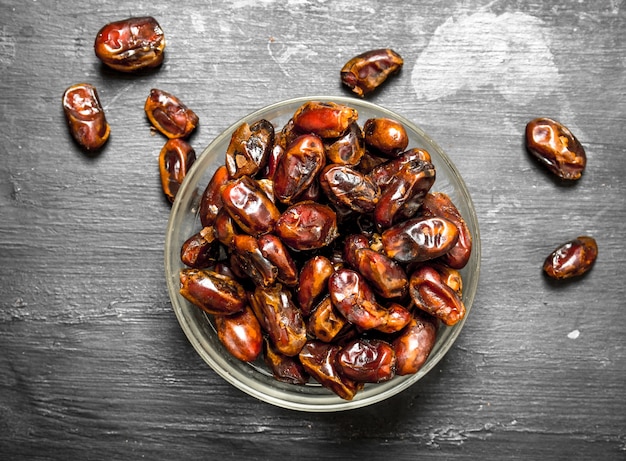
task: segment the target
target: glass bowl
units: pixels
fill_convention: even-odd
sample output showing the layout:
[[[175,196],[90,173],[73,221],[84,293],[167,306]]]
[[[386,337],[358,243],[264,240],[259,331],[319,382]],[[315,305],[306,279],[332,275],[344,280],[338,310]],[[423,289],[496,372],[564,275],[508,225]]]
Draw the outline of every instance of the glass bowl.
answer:
[[[478,284],[481,252],[478,222],[470,195],[464,182],[453,163],[437,144],[422,130],[409,120],[380,106],[359,99],[336,96],[311,96],[282,101],[257,110],[231,125],[204,149],[186,177],[173,204],[166,232],[165,249],[165,270],[168,289],[174,311],[185,334],[202,359],[219,375],[237,388],[265,402],[289,409],[313,412],[328,412],[358,408],[382,401],[403,391],[426,375],[444,356],[459,335],[470,312]],[[368,384],[350,401],[344,400],[314,381],[304,386],[282,383],[274,379],[261,359],[254,363],[243,362],[231,356],[220,343],[210,317],[180,295],[179,271],[184,267],[180,259],[180,247],[186,239],[201,229],[198,213],[202,193],[218,166],[224,163],[225,153],[233,131],[243,122],[252,123],[262,118],[267,119],[279,130],[303,103],[311,100],[336,102],[358,109],[360,126],[369,118],[380,117],[392,118],[404,124],[409,136],[409,147],[424,148],[430,153],[437,172],[437,178],[432,190],[447,193],[462,214],[473,236],[473,246],[470,261],[461,271],[463,278],[463,299],[467,312],[465,318],[452,327],[440,326],[435,344],[426,363],[416,374],[396,377],[384,383]]]

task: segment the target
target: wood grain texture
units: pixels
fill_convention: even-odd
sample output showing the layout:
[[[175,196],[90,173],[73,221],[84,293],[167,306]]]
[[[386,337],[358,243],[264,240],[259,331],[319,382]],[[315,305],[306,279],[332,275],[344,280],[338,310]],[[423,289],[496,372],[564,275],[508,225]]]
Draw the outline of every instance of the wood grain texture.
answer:
[[[9,460],[98,459],[413,459],[585,459],[622,460],[626,458],[626,312],[624,223],[626,219],[626,5],[620,0],[569,2],[463,0],[418,2],[237,0],[232,2],[83,2],[77,7],[61,1],[0,0],[0,458]],[[164,234],[170,207],[160,189],[157,158],[165,139],[151,132],[142,107],[152,86],[174,93],[200,116],[201,125],[190,141],[198,152],[224,129],[249,112],[281,99],[315,94],[346,95],[337,75],[344,62],[364,50],[390,46],[405,58],[404,70],[369,100],[396,111],[423,127],[448,153],[467,182],[479,217],[483,250],[480,285],[471,315],[453,349],[427,377],[388,402],[341,414],[303,414],[266,405],[230,386],[202,362],[181,331],[170,305],[163,274]],[[108,21],[150,14],[162,24],[168,43],[163,67],[137,75],[122,75],[104,68],[93,55],[94,34]],[[588,151],[588,168],[580,182],[566,188],[551,178],[523,149],[523,128],[536,116],[552,116],[571,128]],[[85,80],[96,85],[113,131],[105,150],[94,156],[85,156],[70,139],[59,102],[66,86]],[[559,244],[582,233],[596,237],[600,251],[594,270],[576,283],[552,284],[541,275],[542,259]]]

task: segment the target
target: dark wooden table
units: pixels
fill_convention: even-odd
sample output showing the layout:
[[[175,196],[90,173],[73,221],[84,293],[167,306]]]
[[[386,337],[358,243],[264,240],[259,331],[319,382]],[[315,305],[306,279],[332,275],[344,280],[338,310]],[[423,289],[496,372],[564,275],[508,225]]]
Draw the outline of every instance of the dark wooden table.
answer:
[[[436,459],[626,459],[626,307],[624,299],[626,196],[626,6],[623,1],[429,1],[412,4],[402,1],[300,1],[166,2],[81,2],[0,0],[0,459],[7,459]],[[178,326],[166,289],[163,265],[164,232],[170,209],[160,187],[157,160],[164,138],[151,132],[143,111],[144,100],[153,86],[177,95],[200,115],[201,125],[190,141],[198,152],[226,127],[253,110],[286,98],[316,94],[349,95],[339,82],[339,68],[351,57],[365,50],[390,46],[406,59],[402,72],[369,100],[402,114],[424,128],[453,159],[471,191],[480,222],[483,252],[480,284],[471,315],[453,348],[427,377],[396,397],[368,408],[335,414],[310,414],[286,410],[255,400],[225,382],[200,359]],[[105,22],[141,15],[153,15],[165,30],[167,45],[164,66],[151,72],[127,76],[104,68],[93,54],[93,39]],[[538,165],[523,148],[523,132],[526,122],[540,115],[559,119],[577,135],[587,150],[588,164],[583,178],[572,186],[564,187]],[[113,133],[99,155],[85,155],[70,138],[59,102],[65,87],[84,80],[97,86]],[[542,260],[558,245],[583,233],[596,237],[600,251],[594,270],[574,283],[552,284],[541,273]]]

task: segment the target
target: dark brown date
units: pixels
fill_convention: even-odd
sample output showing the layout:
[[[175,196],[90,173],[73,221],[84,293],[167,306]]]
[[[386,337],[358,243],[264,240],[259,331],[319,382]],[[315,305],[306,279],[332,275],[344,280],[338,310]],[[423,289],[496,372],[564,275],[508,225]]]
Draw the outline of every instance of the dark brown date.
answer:
[[[295,204],[288,208],[279,218],[276,224],[275,231],[277,236],[281,238],[284,243],[295,250],[301,251],[318,249],[329,245],[338,235],[336,214],[329,206],[309,201]]]
[[[376,328],[379,332],[390,334],[399,332],[411,321],[412,317],[411,312],[399,304],[395,303],[392,303],[386,307],[387,311],[387,315],[384,324]]]
[[[297,300],[300,308],[305,316],[310,314],[315,304],[323,295],[327,293],[328,280],[334,272],[334,267],[329,259],[320,255],[316,255],[306,261],[302,266],[299,276],[299,282],[297,294]]]
[[[365,145],[363,131],[356,121],[351,123],[344,135],[338,138],[325,142],[326,156],[330,162],[342,165],[350,165],[354,166],[358,164],[365,153]]]
[[[275,133],[273,125],[268,121],[263,119],[257,121],[251,125],[244,123],[239,126],[233,133],[228,147],[226,152],[225,163],[231,177],[236,178],[246,175],[252,177],[265,167],[272,151],[274,144]]]
[[[357,382],[368,383],[377,383],[387,381],[395,377],[396,361],[395,352],[391,345],[383,340],[373,339],[364,339],[360,338],[350,342],[341,348],[336,358],[336,362],[341,374]]]
[[[246,291],[238,282],[230,277],[222,275],[210,270],[202,269],[187,268],[180,271],[180,294],[193,304],[205,311],[211,314],[232,314],[240,312],[244,309],[246,301]]]
[[[262,253],[256,238],[246,234],[234,235],[231,244],[232,254],[236,259],[238,263],[238,267],[253,281],[256,286],[267,287],[273,285],[277,278],[278,270]]]
[[[298,200],[300,195],[312,184],[318,174],[325,165],[325,154],[322,140],[317,136],[313,134],[308,134],[299,137],[294,140],[280,158],[278,162],[274,176],[274,191],[277,199],[281,202],[287,204],[291,204]]]
[[[343,261],[353,268],[356,268],[358,265],[358,261],[356,257],[356,250],[364,248],[369,248],[370,243],[369,239],[366,235],[362,234],[352,234],[347,236],[344,240],[344,246],[342,255]]]
[[[358,117],[358,112],[353,108],[332,102],[325,102],[309,101],[296,110],[292,118],[294,126],[300,133],[312,133],[322,138],[336,138],[345,134],[349,127]]]
[[[408,286],[408,278],[403,268],[397,262],[383,254],[368,248],[355,249],[353,259],[356,263],[354,267],[369,283],[379,295],[385,298],[400,298],[406,294]]]
[[[216,315],[214,318],[218,338],[231,355],[242,361],[251,362],[257,359],[262,351],[263,343],[263,338],[260,325],[256,317],[250,307],[246,306],[244,311],[230,315]]]
[[[292,287],[298,284],[298,270],[295,263],[288,250],[282,242],[277,236],[270,234],[264,234],[258,238],[258,242],[259,248],[263,256],[275,266],[277,270],[277,280],[286,285]]]
[[[448,252],[456,243],[459,233],[457,227],[451,222],[443,218],[434,217],[432,218],[417,218],[405,221],[390,227],[382,233],[382,243],[385,253],[391,258],[402,263],[409,262],[418,262],[433,259],[441,256]]]
[[[309,376],[302,365],[296,357],[290,357],[280,353],[271,343],[266,337],[263,346],[264,361],[273,374],[274,378],[282,382],[297,385],[305,385],[309,380]]]
[[[343,165],[331,164],[324,168],[321,173],[319,179],[319,183],[322,190],[331,202],[337,206],[347,208],[358,213],[370,213],[374,210],[379,200],[380,194],[380,190],[376,184],[368,176],[361,173],[348,166]]]
[[[448,326],[453,326],[464,318],[466,310],[462,300],[453,289],[448,286],[442,279],[441,275],[433,267],[427,266],[422,266],[412,273],[409,282],[409,290],[411,297],[417,308],[439,319]]]
[[[338,370],[336,364],[336,358],[341,347],[318,341],[309,341],[303,347],[298,356],[305,370],[319,383],[345,400],[352,400],[358,391],[363,385],[341,375]]]
[[[463,291],[463,284],[462,277],[460,273],[457,269],[452,268],[448,265],[435,263],[430,263],[431,267],[432,267],[438,272],[440,276],[442,281],[448,286],[461,298]]]
[[[528,123],[526,127],[526,145],[529,152],[552,173],[565,180],[576,180],[580,178],[586,166],[586,152],[578,140],[567,127],[556,121],[548,118],[536,118]]]
[[[366,121],[363,128],[365,144],[376,153],[388,157],[396,157],[405,150],[408,145],[409,140],[406,130],[402,124],[394,120],[386,118],[373,118]]]
[[[222,209],[223,203],[221,196],[221,189],[229,180],[229,176],[228,171],[225,165],[222,165],[217,168],[206,187],[203,193],[200,204],[199,215],[201,223],[204,227],[209,226],[214,224],[219,211]]]
[[[568,279],[574,277],[581,276],[591,269],[597,257],[598,251],[597,243],[594,238],[587,236],[580,236],[556,248],[546,259],[543,266],[544,272],[550,277],[556,279]]]
[[[444,218],[456,225],[459,232],[458,240],[454,246],[445,254],[441,257],[443,262],[452,268],[457,269],[462,269],[467,263],[471,255],[472,245],[472,237],[469,228],[466,223],[461,214],[448,195],[440,192],[436,192],[427,194],[421,206],[421,211],[423,216],[428,216]]]
[[[159,167],[162,189],[170,202],[172,204],[186,175],[196,159],[196,155],[194,149],[185,141],[181,139],[169,139],[161,150],[159,157]]]
[[[151,17],[133,17],[123,20],[112,22],[103,26],[97,34],[94,45],[95,54],[103,63],[112,68],[124,72],[133,72],[140,69],[156,67],[162,63],[166,44],[163,31],[157,21]]]
[[[273,346],[281,353],[288,356],[294,356],[298,354],[306,342],[306,327],[300,311],[293,303],[290,292],[284,289],[280,283],[267,288],[257,287],[251,299],[255,313],[260,314],[265,319],[259,322],[266,327]]]
[[[160,132],[169,138],[185,138],[189,136],[193,130],[197,127],[199,120],[198,116],[175,96],[159,89],[152,89],[145,103],[144,108],[146,115],[153,126]]]
[[[420,161],[431,163],[431,156],[425,149],[413,148],[402,153],[397,157],[393,159],[387,159],[373,168],[369,173],[369,175],[380,188],[383,189],[392,182],[396,175],[406,163]]]
[[[425,363],[435,343],[436,339],[437,329],[434,322],[430,319],[422,316],[415,316],[410,322],[393,342],[392,346],[395,352],[396,358],[396,375],[400,376],[412,374],[416,373]]]
[[[88,83],[79,83],[71,86],[65,90],[62,100],[62,104],[71,135],[78,144],[88,151],[93,151],[102,147],[108,139],[110,134],[110,127],[106,119],[105,114],[100,102],[96,88]]]
[[[326,296],[315,308],[307,320],[307,333],[313,337],[325,342],[332,342],[342,331],[346,327],[347,323],[346,319],[339,313],[333,305],[329,296]]]
[[[340,72],[340,76],[342,83],[352,90],[357,95],[363,97],[377,88],[386,81],[388,77],[399,72],[403,65],[403,60],[399,54],[390,49],[374,49],[358,55],[348,61],[343,67]]]
[[[261,188],[256,181],[247,176],[243,176],[229,182],[221,188],[221,196],[224,208],[238,225],[247,233],[255,236],[271,232],[276,224],[280,216],[279,212],[275,205]]]
[[[181,261],[186,265],[193,268],[207,268],[217,260],[219,249],[216,244],[217,240],[215,236],[214,228],[210,226],[202,229],[197,233],[188,238],[183,244],[181,248]]]

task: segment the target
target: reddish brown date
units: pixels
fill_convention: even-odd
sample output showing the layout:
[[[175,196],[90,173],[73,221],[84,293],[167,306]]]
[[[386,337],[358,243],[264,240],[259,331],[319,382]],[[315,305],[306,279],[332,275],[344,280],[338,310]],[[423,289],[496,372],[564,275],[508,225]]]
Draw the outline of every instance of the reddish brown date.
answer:
[[[223,203],[221,196],[221,189],[229,180],[229,176],[228,171],[225,165],[222,165],[217,168],[206,187],[203,193],[200,204],[199,215],[201,223],[204,227],[209,226],[214,224],[219,211],[222,209]]]
[[[214,228],[210,226],[202,229],[197,233],[188,238],[183,244],[181,248],[181,261],[189,267],[202,269],[208,267],[217,260],[219,248],[216,244],[217,240],[215,236]]]
[[[110,134],[110,127],[106,119],[105,114],[100,102],[96,88],[88,83],[79,83],[71,86],[65,90],[62,100],[62,104],[71,135],[80,146],[89,151],[93,151],[102,147],[108,139]]]
[[[343,331],[347,324],[345,318],[335,309],[329,296],[326,296],[315,308],[307,320],[307,333],[311,336],[325,342],[331,342]]]
[[[274,190],[276,198],[281,202],[287,204],[291,204],[298,200],[299,198],[312,183],[325,164],[325,154],[322,140],[317,136],[313,134],[309,134],[298,137],[294,140],[280,158],[278,162],[274,176]]]
[[[233,134],[226,152],[225,163],[231,177],[236,178],[246,175],[253,177],[262,169],[265,167],[269,158],[274,145],[275,134],[273,125],[268,121],[263,119],[257,121],[251,125],[244,123],[237,128]]]
[[[402,124],[394,120],[386,118],[373,118],[366,121],[363,128],[365,144],[379,154],[388,157],[396,157],[405,150],[408,145],[409,140],[406,130]]]
[[[275,266],[277,270],[277,280],[286,285],[292,287],[298,284],[298,270],[295,263],[288,250],[282,242],[277,236],[270,234],[264,234],[258,238],[258,242],[259,248],[263,256]]]
[[[454,269],[462,269],[467,263],[471,255],[472,245],[472,237],[469,228],[466,223],[461,214],[448,195],[440,192],[426,194],[421,207],[422,216],[436,216],[444,218],[455,224],[459,232],[458,241],[447,253],[442,256],[442,261]]]
[[[457,227],[451,222],[443,218],[435,217],[431,218],[417,218],[405,221],[395,225],[382,233],[382,243],[385,253],[390,257],[402,263],[409,262],[419,262],[437,258],[448,252],[456,243],[459,233]]]
[[[282,382],[297,385],[305,385],[309,380],[309,376],[300,362],[297,357],[290,357],[280,353],[271,343],[266,337],[263,346],[264,361],[272,373],[275,379]]]
[[[242,177],[231,181],[221,188],[221,196],[224,208],[238,225],[246,232],[251,235],[259,235],[271,232],[276,224],[280,216],[279,212],[275,205],[261,188],[256,181],[247,176]]]
[[[583,275],[591,269],[597,257],[598,251],[597,243],[594,238],[587,236],[580,236],[575,239],[565,243],[553,251],[546,259],[543,266],[543,270],[549,277],[557,279],[566,279]]]
[[[227,247],[231,246],[233,242],[234,236],[238,234],[235,222],[227,211],[222,208],[217,215],[213,226],[216,238],[224,245]]]
[[[307,201],[298,203],[288,208],[278,219],[275,230],[277,236],[281,238],[284,243],[295,250],[301,251],[318,249],[329,245],[338,235],[336,213],[328,206],[313,202]]]
[[[390,344],[384,341],[375,339],[364,339],[360,338],[350,342],[341,348],[336,358],[337,365],[343,375],[355,381],[365,383],[377,383],[387,381],[395,377],[396,361],[395,351]]]
[[[403,65],[403,60],[399,54],[390,49],[375,49],[358,55],[348,61],[343,67],[340,72],[340,76],[342,83],[352,90],[357,95],[363,97],[370,93],[381,85],[391,76],[399,72]]]
[[[345,134],[338,138],[333,138],[332,140],[325,142],[326,156],[330,162],[342,165],[358,165],[365,152],[365,144],[363,131],[356,121],[351,123]]]
[[[435,343],[437,330],[435,324],[431,319],[416,315],[393,342],[392,344],[396,357],[396,375],[400,376],[412,374],[416,373],[425,363]]]
[[[417,308],[439,319],[448,326],[453,326],[464,318],[466,310],[463,302],[456,292],[446,284],[437,270],[429,266],[422,266],[410,275],[409,290],[411,297]]]
[[[378,294],[385,298],[400,298],[406,294],[408,286],[408,278],[403,268],[397,262],[383,254],[368,248],[355,249],[353,259],[355,262],[354,268],[365,278]]]
[[[345,134],[349,127],[358,117],[358,112],[353,108],[332,102],[323,102],[311,101],[304,104],[296,110],[293,116],[293,123],[295,128],[302,133],[312,133],[322,138],[336,138]]]
[[[151,17],[134,17],[123,20],[112,22],[101,28],[96,37],[94,45],[95,54],[103,63],[112,68],[124,72],[133,72],[141,69],[156,67],[162,63],[166,44],[163,31],[157,21]]]
[[[314,305],[327,291],[328,280],[334,272],[334,267],[329,259],[320,255],[316,255],[306,261],[302,267],[299,276],[299,284],[297,294],[297,298],[298,304],[304,315],[309,315]]]
[[[387,311],[387,315],[384,324],[376,328],[379,332],[390,334],[399,332],[411,321],[412,317],[411,312],[399,304],[395,303],[391,303],[386,307]]]
[[[294,356],[298,354],[306,342],[306,327],[300,311],[292,301],[290,292],[284,289],[280,283],[267,288],[257,287],[251,299],[255,313],[265,319],[259,322],[266,327],[273,346],[282,354],[289,356]]]
[[[144,108],[146,114],[150,122],[156,129],[169,138],[185,138],[189,136],[193,130],[197,127],[199,120],[198,116],[175,96],[159,89],[152,89],[145,103]]]
[[[186,175],[196,159],[196,155],[194,149],[185,141],[181,139],[169,139],[161,150],[159,157],[159,167],[162,189],[169,201],[173,203],[180,187]]]
[[[336,358],[340,350],[339,346],[325,343],[318,341],[308,341],[299,354],[300,361],[307,372],[317,381],[323,386],[329,389],[342,398],[346,400],[352,400],[362,385],[348,378],[341,375],[336,366]]]
[[[556,121],[548,118],[538,118],[529,122],[526,127],[526,145],[529,152],[536,158],[552,173],[565,180],[576,180],[581,177],[586,166],[586,152],[578,140],[567,127]]]
[[[242,361],[251,362],[257,359],[262,351],[263,343],[263,338],[260,325],[258,321],[250,307],[246,307],[242,312],[230,315],[215,315],[215,324],[218,338],[231,355]]]
[[[239,283],[230,277],[222,275],[210,270],[202,269],[187,268],[180,271],[180,294],[193,304],[205,311],[211,314],[232,314],[240,312],[244,309],[246,300],[246,291]]]
[[[392,159],[388,159],[371,169],[369,175],[380,188],[383,189],[392,182],[396,175],[406,163],[421,161],[431,163],[431,156],[425,149],[413,148],[402,153],[397,157]]]
[[[262,253],[256,238],[246,234],[234,235],[231,243],[232,253],[238,264],[238,266],[257,286],[266,287],[273,285],[276,280],[278,273],[277,269]]]
[[[380,194],[380,190],[376,184],[368,176],[361,173],[348,166],[343,165],[331,164],[323,169],[320,175],[320,186],[322,190],[331,202],[338,206],[350,209],[359,213],[370,213],[374,210],[379,200]]]

